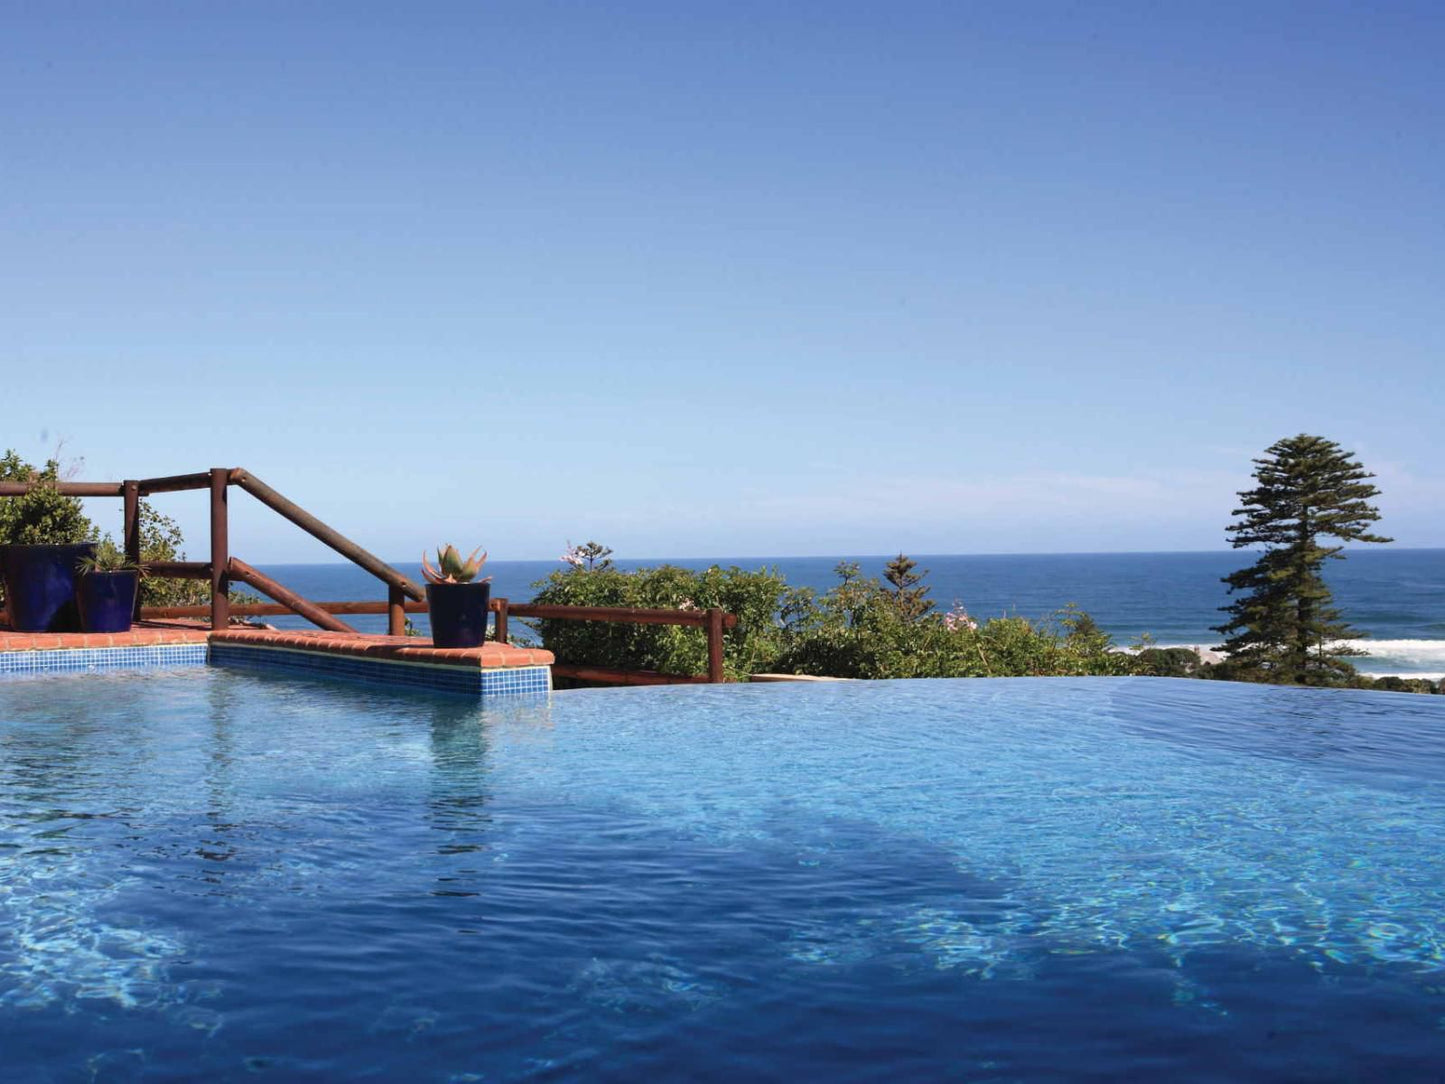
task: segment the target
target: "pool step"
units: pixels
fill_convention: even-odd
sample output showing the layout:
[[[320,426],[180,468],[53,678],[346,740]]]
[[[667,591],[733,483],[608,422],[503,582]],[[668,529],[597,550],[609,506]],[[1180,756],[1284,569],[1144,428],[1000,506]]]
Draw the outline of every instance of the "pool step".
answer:
[[[314,630],[264,630],[235,628],[210,634],[210,661],[212,665],[359,681],[365,683],[457,693],[482,698],[547,693],[551,688],[552,652],[492,642],[469,649],[439,649],[423,638],[351,634]]]

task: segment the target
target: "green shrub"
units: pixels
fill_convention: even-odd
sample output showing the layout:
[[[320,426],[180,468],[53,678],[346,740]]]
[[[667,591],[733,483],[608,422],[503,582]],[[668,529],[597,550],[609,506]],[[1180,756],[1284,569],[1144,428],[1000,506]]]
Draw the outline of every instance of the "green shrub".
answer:
[[[534,603],[554,605],[706,610],[715,606],[738,617],[738,624],[724,633],[724,670],[735,681],[769,667],[781,646],[776,615],[788,590],[784,579],[774,571],[713,567],[698,572],[669,565],[623,572],[606,562],[590,569],[585,563],[555,572],[535,584]],[[702,628],[561,620],[541,620],[527,623],[537,630],[545,647],[563,664],[646,670],[682,675],[707,672],[706,635]]]
[[[1143,675],[1165,677],[1184,677],[1195,676],[1201,665],[1199,655],[1192,649],[1183,647],[1165,648],[1148,647],[1136,652],[1134,672]]]
[[[80,499],[61,495],[54,486],[61,480],[61,465],[57,459],[48,460],[42,468],[37,468],[21,459],[13,450],[8,450],[0,460],[0,481],[39,483],[25,496],[0,498],[0,544],[69,544],[97,540],[100,534],[84,513]]]
[[[711,568],[698,572],[667,565],[623,573],[611,565],[605,548],[589,542],[595,560],[565,558],[572,567],[538,582],[534,602],[553,605],[701,609],[717,606],[739,617],[738,626],[725,632],[725,672],[734,680],[765,671],[864,679],[993,676],[1123,674],[1135,672],[1134,658],[1119,651],[1088,615],[1070,607],[1046,622],[1003,616],[978,625],[960,609],[938,614],[904,556],[889,563],[887,584],[863,576],[857,564],[838,565],[839,584],[821,595],[811,589],[789,589],[777,571]],[[695,674],[706,671],[706,641],[701,629],[543,619],[534,623],[543,643],[564,664]],[[568,549],[574,558],[586,547]]]
[[[13,450],[8,450],[0,460],[0,481],[40,483],[25,495],[17,497],[0,497],[0,544],[69,544],[99,540],[99,533],[85,514],[80,499],[61,495],[54,485],[61,480],[61,463],[56,459],[48,460],[41,469],[21,459]],[[0,585],[0,604],[4,599],[3,585]]]
[[[844,562],[836,570],[840,583],[820,597],[808,590],[795,592],[782,614],[784,649],[776,664],[780,671],[801,674],[869,679],[884,678],[1127,674],[1133,672],[1133,658],[1115,650],[1111,639],[1084,612],[1068,607],[1049,621],[1033,621],[1017,616],[998,617],[979,624],[962,609],[937,614],[916,587],[909,594],[899,590],[894,576],[888,579],[894,590],[874,579],[862,577],[858,565]]]
[[[1368,675],[1360,675],[1351,683],[1352,687],[1380,691],[1390,691],[1423,694],[1437,694],[1445,690],[1445,681],[1439,681],[1423,678],[1408,678],[1396,675],[1386,675],[1372,678]]]
[[[146,499],[139,501],[139,517],[142,564],[186,560],[183,534],[173,519],[155,510]],[[141,580],[140,599],[142,606],[184,606],[209,605],[211,598],[210,581],[146,577]],[[250,604],[262,601],[259,595],[232,586],[227,595],[233,605]]]
[[[80,499],[61,495],[53,486],[62,478],[62,467],[58,459],[49,460],[39,469],[21,459],[12,449],[0,458],[0,481],[41,482],[25,496],[0,498],[0,543],[64,544],[88,541],[112,540],[85,515]],[[156,511],[147,500],[141,499],[139,507],[142,564],[186,560],[183,535],[175,520]],[[147,578],[141,579],[140,598],[142,606],[208,605],[212,594],[208,581]],[[256,594],[232,589],[229,599],[237,604],[261,601]]]

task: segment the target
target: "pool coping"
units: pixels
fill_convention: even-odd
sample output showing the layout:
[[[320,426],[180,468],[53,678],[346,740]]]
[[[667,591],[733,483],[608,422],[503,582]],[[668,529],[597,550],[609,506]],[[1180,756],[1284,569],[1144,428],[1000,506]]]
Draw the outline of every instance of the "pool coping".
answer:
[[[213,632],[195,627],[147,625],[122,634],[29,634],[0,629],[0,678],[52,674],[155,669],[165,667],[209,665],[251,671],[268,671],[294,676],[335,679],[378,685],[489,697],[551,693],[551,651],[490,642],[473,649],[440,649],[419,638],[342,634],[322,631],[239,628]]]

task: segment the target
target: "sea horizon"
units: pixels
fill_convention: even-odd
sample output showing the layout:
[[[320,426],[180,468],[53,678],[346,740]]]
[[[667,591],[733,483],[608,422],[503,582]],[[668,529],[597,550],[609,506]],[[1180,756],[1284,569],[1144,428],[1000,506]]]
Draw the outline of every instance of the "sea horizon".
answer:
[[[609,554],[609,560],[634,565],[644,562],[726,562],[835,559],[839,560],[892,559],[901,553],[916,561],[937,558],[1092,557],[1223,555],[1256,551],[1257,547],[1213,549],[1068,550],[953,552],[914,552],[907,550],[872,553],[778,554],[755,554],[736,556],[692,555],[644,556]],[[1445,553],[1445,546],[1392,546],[1385,551],[1375,547],[1346,547],[1341,552],[1348,556],[1372,553]],[[319,561],[269,560],[261,562],[272,567],[293,567],[347,565],[345,560]],[[493,557],[489,556],[489,562],[539,563],[560,562],[560,554],[537,557]],[[383,558],[385,562],[396,567],[406,564],[418,564],[414,559]]]
[[[1048,621],[1070,603],[1085,611],[1124,648],[1148,638],[1156,646],[1216,647],[1223,639],[1213,629],[1225,620],[1220,610],[1230,599],[1222,577],[1248,564],[1244,550],[995,554],[910,554],[939,610],[960,608],[979,619],[1010,615]],[[1327,565],[1327,578],[1345,620],[1368,637],[1358,645],[1370,653],[1355,663],[1363,673],[1445,678],[1445,547],[1358,549]],[[638,558],[612,555],[622,570],[668,563],[695,570],[712,566],[776,570],[791,586],[825,591],[838,582],[834,570],[839,562],[860,562],[865,576],[882,578],[885,563],[897,554],[833,554],[801,557],[768,556]],[[347,562],[266,562],[261,569],[304,596],[319,601],[381,600],[386,595],[376,578]],[[568,567],[556,556],[542,559],[493,559],[485,567],[493,578],[493,595],[520,602],[532,599],[536,583]],[[361,632],[382,632],[384,618],[361,615],[353,620]],[[393,561],[398,570],[420,581],[420,562]],[[279,618],[278,624],[304,626],[300,618]]]

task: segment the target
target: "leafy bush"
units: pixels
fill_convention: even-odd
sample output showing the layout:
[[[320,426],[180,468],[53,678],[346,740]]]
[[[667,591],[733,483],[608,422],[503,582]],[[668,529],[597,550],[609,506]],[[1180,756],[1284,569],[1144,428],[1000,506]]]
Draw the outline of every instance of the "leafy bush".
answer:
[[[85,514],[80,499],[61,495],[55,487],[62,477],[60,462],[56,459],[49,460],[39,469],[21,459],[13,450],[8,450],[0,460],[0,481],[33,483],[37,486],[24,496],[0,498],[0,544],[70,544],[97,540],[100,534]]]
[[[781,647],[777,613],[788,590],[784,579],[773,570],[750,571],[714,566],[699,572],[669,565],[626,572],[617,570],[603,555],[600,563],[590,569],[585,562],[554,573],[533,585],[537,590],[533,601],[539,604],[701,610],[717,607],[738,617],[738,624],[724,633],[724,668],[728,677],[736,680],[769,667]],[[654,671],[682,675],[707,672],[706,635],[701,628],[540,619],[533,624],[547,649],[554,652],[559,663]]]
[[[142,564],[186,560],[183,533],[173,519],[159,512],[145,499],[139,501],[139,518]],[[147,577],[141,580],[140,599],[142,606],[185,606],[210,605],[211,587],[208,580],[188,580]],[[262,601],[259,595],[232,586],[227,595],[233,605],[248,604]]]
[[[738,625],[724,634],[725,672],[734,680],[765,671],[853,678],[881,678],[1119,674],[1133,672],[1133,658],[1114,649],[1111,639],[1084,613],[1068,608],[1049,623],[1004,616],[979,625],[960,610],[937,614],[912,563],[901,555],[887,566],[887,584],[863,576],[855,563],[838,566],[839,584],[821,596],[811,589],[790,589],[775,569],[750,572],[734,567],[693,571],[667,565],[627,572],[614,568],[605,547],[571,547],[563,559],[570,567],[538,582],[534,602],[554,605],[694,609],[717,606],[739,617]],[[706,671],[706,641],[701,629],[543,619],[535,623],[543,643],[564,664],[694,674]],[[592,559],[570,559],[587,552]]]
[[[11,449],[0,458],[0,481],[39,483],[24,496],[0,498],[0,544],[69,544],[99,540],[99,532],[85,515],[80,499],[61,495],[54,486],[63,478],[59,459],[50,459],[39,469],[23,460]],[[3,603],[3,585],[0,585],[0,603]]]
[[[52,457],[39,469],[21,459],[12,449],[0,458],[0,480],[42,483],[24,496],[0,498],[0,543],[62,544],[113,539],[102,531],[85,515],[80,499],[61,495],[55,487],[64,474],[60,461]],[[146,499],[138,502],[142,564],[186,560],[182,531],[173,519],[156,511]],[[211,594],[209,581],[144,578],[140,584],[140,601],[143,606],[209,605]],[[233,589],[229,594],[233,604],[261,601],[257,595]]]
[[[998,617],[979,624],[962,609],[936,614],[922,597],[927,588],[901,587],[891,574],[892,591],[875,579],[863,578],[857,564],[838,565],[839,584],[820,597],[810,590],[796,592],[782,614],[784,649],[776,663],[779,671],[800,674],[871,679],[879,678],[1090,675],[1131,673],[1133,658],[1115,650],[1111,640],[1086,613],[1068,607],[1051,621],[1033,621],[1017,616]]]
[[[1351,687],[1371,690],[1431,694],[1445,693],[1445,680],[1437,681],[1426,678],[1408,678],[1396,675],[1387,675],[1373,678],[1367,675],[1358,675],[1351,685]]]
[[[1136,673],[1149,676],[1170,677],[1186,677],[1195,676],[1201,665],[1200,655],[1192,649],[1183,647],[1168,648],[1146,647],[1134,655]]]

